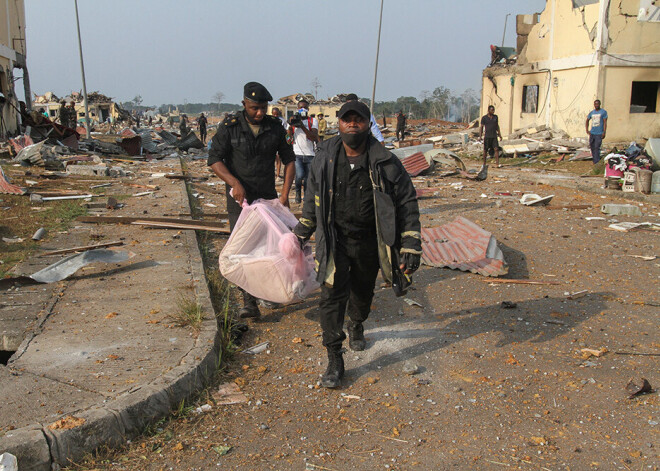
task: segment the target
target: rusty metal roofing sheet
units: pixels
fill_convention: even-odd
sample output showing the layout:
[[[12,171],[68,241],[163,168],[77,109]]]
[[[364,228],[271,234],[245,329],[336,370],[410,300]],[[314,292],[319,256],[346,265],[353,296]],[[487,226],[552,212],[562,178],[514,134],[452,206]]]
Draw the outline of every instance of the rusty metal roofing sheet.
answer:
[[[445,267],[478,273],[485,276],[500,276],[508,273],[508,266],[494,236],[466,218],[459,217],[450,223],[432,228],[422,228],[421,232],[422,238],[422,262],[428,266]]]
[[[25,192],[25,190],[9,182],[2,169],[0,166],[0,193],[6,194],[10,194],[23,195]]]
[[[402,163],[408,174],[413,177],[419,175],[430,168],[430,166],[424,154],[420,152],[418,152],[402,160]]]

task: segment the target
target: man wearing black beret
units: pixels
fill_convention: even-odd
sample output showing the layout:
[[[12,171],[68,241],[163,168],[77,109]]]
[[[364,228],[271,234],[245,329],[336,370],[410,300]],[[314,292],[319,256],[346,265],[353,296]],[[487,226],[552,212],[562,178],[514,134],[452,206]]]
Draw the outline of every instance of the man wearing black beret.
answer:
[[[232,232],[241,211],[241,205],[245,199],[250,204],[257,199],[274,199],[278,197],[275,187],[275,158],[278,153],[285,168],[285,174],[282,192],[279,199],[282,204],[289,207],[288,197],[295,174],[295,156],[291,145],[287,143],[285,130],[279,120],[266,114],[268,103],[273,98],[264,86],[256,82],[249,82],[244,87],[243,110],[237,114],[228,116],[219,127],[211,142],[208,164],[217,176],[226,183],[227,211]],[[261,315],[255,298],[247,292],[243,292],[244,307],[238,312],[241,318],[255,318]]]
[[[339,136],[322,142],[312,163],[308,184],[311,198],[305,198],[302,216],[293,231],[303,244],[315,232],[317,280],[321,285],[321,297],[319,305],[322,340],[328,355],[328,367],[321,380],[323,387],[333,388],[340,386],[344,371],[342,344],[346,336],[344,332],[344,317],[348,316],[347,328],[350,348],[356,352],[366,348],[363,323],[368,317],[379,267],[385,281],[391,282],[397,296],[404,294],[412,273],[420,267],[421,241],[419,214],[415,188],[399,159],[381,145],[370,133],[370,111],[366,105],[357,101],[347,101],[339,111]]]

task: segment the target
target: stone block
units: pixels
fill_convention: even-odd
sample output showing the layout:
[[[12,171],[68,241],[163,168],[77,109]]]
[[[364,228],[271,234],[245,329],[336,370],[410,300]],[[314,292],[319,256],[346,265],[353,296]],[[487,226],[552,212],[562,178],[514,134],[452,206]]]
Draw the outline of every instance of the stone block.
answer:
[[[109,172],[108,167],[104,165],[68,165],[66,169],[67,173],[72,175],[93,176],[108,176]]]

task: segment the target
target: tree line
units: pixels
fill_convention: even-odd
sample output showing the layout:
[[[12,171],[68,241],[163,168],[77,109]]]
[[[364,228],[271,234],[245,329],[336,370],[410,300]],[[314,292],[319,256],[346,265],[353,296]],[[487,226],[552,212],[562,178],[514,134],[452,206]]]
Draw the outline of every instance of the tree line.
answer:
[[[402,96],[393,101],[376,101],[373,112],[376,117],[389,116],[398,111],[403,111],[411,119],[426,119],[431,118],[459,122],[471,122],[479,116],[480,106],[480,95],[472,89],[468,89],[459,94],[453,92],[446,87],[440,86],[431,91],[425,90],[421,92],[419,97],[409,96]],[[371,102],[367,99],[363,99],[367,103]]]

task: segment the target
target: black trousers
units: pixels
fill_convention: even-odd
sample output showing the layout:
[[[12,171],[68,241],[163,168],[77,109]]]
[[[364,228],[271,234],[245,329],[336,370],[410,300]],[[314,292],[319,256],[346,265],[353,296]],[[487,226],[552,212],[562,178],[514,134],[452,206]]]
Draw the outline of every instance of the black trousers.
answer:
[[[323,344],[328,350],[339,351],[346,336],[343,329],[344,321],[346,312],[353,322],[360,323],[364,322],[369,314],[374,291],[375,282],[379,268],[377,245],[375,237],[362,240],[342,238],[336,243],[334,286],[321,285],[321,299],[319,305]]]

